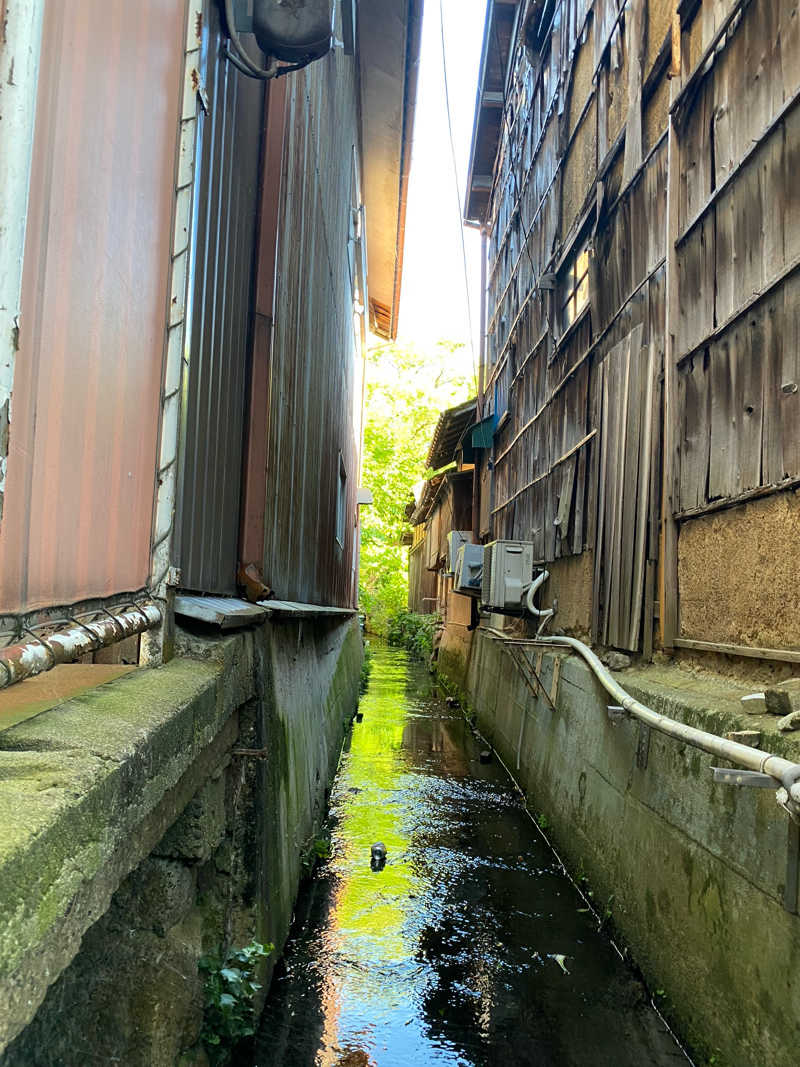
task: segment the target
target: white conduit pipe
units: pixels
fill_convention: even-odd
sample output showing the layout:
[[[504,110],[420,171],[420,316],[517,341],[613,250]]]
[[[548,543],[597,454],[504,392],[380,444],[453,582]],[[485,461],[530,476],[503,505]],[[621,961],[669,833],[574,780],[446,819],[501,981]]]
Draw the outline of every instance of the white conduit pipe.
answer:
[[[158,626],[162,619],[161,610],[154,602],[146,602],[140,606],[134,605],[117,614],[106,613],[105,617],[85,623],[76,621],[64,628],[45,637],[32,636],[27,640],[0,650],[0,690],[48,670],[60,664],[72,662],[84,655],[109,646]]]
[[[528,588],[526,596],[526,602],[527,610],[533,615],[543,618],[548,618],[554,616],[554,609],[549,609],[541,610],[535,607],[533,603],[534,596],[539,589],[549,577],[549,572],[545,569],[533,581]]]
[[[555,647],[570,647],[583,658],[613,700],[638,720],[660,732],[751,771],[769,775],[780,785],[777,794],[778,805],[787,809],[795,819],[800,815],[800,765],[779,757],[692,727],[656,712],[636,700],[623,689],[590,648],[582,642],[574,638],[560,636],[556,637],[538,637],[535,643]]]

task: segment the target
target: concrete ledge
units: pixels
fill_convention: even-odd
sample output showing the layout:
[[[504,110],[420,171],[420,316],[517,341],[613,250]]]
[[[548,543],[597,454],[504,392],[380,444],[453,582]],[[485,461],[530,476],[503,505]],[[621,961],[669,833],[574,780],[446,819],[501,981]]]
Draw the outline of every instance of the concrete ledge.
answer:
[[[255,693],[254,637],[249,633],[216,642],[206,659],[177,659],[161,669],[137,672],[67,702],[0,734],[0,1004],[0,1051],[35,1015],[47,989],[77,953],[84,932],[103,914],[122,879],[148,855],[234,741],[237,728],[235,711]]]

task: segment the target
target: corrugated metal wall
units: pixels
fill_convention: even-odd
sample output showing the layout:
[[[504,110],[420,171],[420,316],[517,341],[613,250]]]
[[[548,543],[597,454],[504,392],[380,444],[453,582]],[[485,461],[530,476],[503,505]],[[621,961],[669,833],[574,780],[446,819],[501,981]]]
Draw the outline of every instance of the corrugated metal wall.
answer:
[[[181,448],[181,474],[175,554],[183,588],[219,593],[235,593],[239,546],[240,500],[249,381],[249,357],[253,313],[254,257],[259,197],[260,150],[263,126],[264,84],[245,77],[224,60],[219,6],[212,0],[205,7],[202,62],[199,76],[207,94],[209,110],[199,121],[198,167],[188,314],[190,342],[185,386]]]
[[[289,79],[280,212],[273,354],[270,371],[270,407],[264,571],[266,581],[281,598],[346,606],[352,604],[358,462],[354,425],[360,408],[360,392],[356,395],[356,345],[348,248],[352,171],[352,146],[357,143],[357,84],[354,60],[339,50]],[[343,547],[335,540],[340,452],[346,473],[345,532]]]
[[[46,7],[23,284],[23,307],[14,385],[7,489],[0,541],[0,613],[15,612],[142,588],[148,575],[174,187],[174,177],[186,6],[162,0],[86,0],[79,4],[50,3]]]

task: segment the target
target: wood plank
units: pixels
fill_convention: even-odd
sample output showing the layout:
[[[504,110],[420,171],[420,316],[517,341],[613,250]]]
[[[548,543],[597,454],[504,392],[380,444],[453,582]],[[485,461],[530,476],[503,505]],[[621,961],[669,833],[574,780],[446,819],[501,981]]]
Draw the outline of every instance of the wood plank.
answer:
[[[638,503],[641,421],[642,413],[642,399],[641,394],[643,374],[642,353],[646,354],[647,350],[641,347],[643,328],[641,324],[635,328],[634,334],[638,333],[639,345],[634,337],[629,347],[628,370],[626,388],[624,443],[621,447],[620,490],[620,540],[621,544],[619,578],[617,646],[631,649],[629,639],[633,593],[633,583]]]
[[[224,630],[259,624],[265,621],[268,614],[263,605],[258,605],[233,598],[178,595],[175,598],[175,612],[177,616],[217,626]]]
[[[561,542],[568,547],[568,528],[573,505],[573,493],[577,462],[577,457],[573,456],[563,467],[557,512],[554,522],[556,529],[557,542]]]
[[[653,422],[654,365],[653,345],[649,344],[640,354],[644,372],[641,383],[642,425],[640,430],[639,479],[635,525],[635,539],[628,648],[638,650],[643,613],[643,603],[650,495]]]
[[[606,360],[596,366],[596,386],[600,417],[600,438],[598,451],[598,469],[592,484],[596,487],[596,495],[594,551],[594,572],[592,606],[592,641],[599,642],[601,634],[601,615],[602,595],[601,584],[603,576],[603,550],[605,527],[605,515],[608,457],[608,392],[606,384]]]
[[[732,429],[736,436],[736,450],[737,460],[733,472],[733,493],[739,493],[762,485],[761,470],[763,407],[764,314],[762,306],[738,332],[741,343],[736,346],[735,401]]]
[[[679,290],[678,267],[675,242],[679,229],[679,176],[681,163],[680,146],[675,126],[674,109],[681,88],[682,76],[672,78],[667,161],[666,281],[665,338],[663,406],[663,467],[661,513],[661,544],[659,582],[659,618],[661,644],[666,649],[672,648],[678,629],[678,527],[674,516],[678,506],[681,455],[679,430],[681,415],[678,405],[677,364],[679,349],[676,345],[676,334],[679,327]],[[673,46],[679,37],[673,21]],[[680,55],[682,65],[689,61]]]
[[[616,629],[611,625],[612,616],[615,620],[618,614],[614,601],[618,594],[618,567],[619,551],[618,518],[620,489],[619,482],[621,422],[624,417],[624,406],[620,412],[620,400],[624,395],[621,384],[624,380],[620,364],[624,361],[625,341],[621,341],[607,356],[607,373],[606,384],[609,410],[608,437],[606,520],[605,527],[607,534],[602,546],[604,582],[603,643],[607,645]]]
[[[585,541],[585,510],[587,469],[589,464],[588,459],[588,453],[596,451],[596,442],[593,443],[579,452],[577,460],[574,512],[572,535],[572,554],[577,555],[582,553]]]
[[[761,484],[779,482],[789,474],[784,467],[782,412],[783,335],[785,318],[784,303],[786,290],[782,289],[767,300],[763,309],[762,419],[761,458]]]
[[[642,103],[643,55],[645,48],[646,12],[646,0],[634,0],[626,7],[626,49],[628,56],[628,111],[626,125],[622,183],[624,187],[629,183],[641,164],[643,156],[642,141]]]
[[[709,499],[732,496],[734,492],[738,445],[735,410],[736,384],[735,379],[738,363],[735,350],[742,343],[736,328],[710,347],[711,417],[709,480]]]
[[[600,440],[596,439],[591,446],[588,491],[588,507],[586,547],[594,551],[597,530],[600,493],[599,477],[600,459]],[[591,428],[599,431],[601,426],[603,393],[602,387],[603,369],[602,363],[596,363],[593,358],[589,365],[589,383]]]
[[[782,430],[782,445],[783,467],[787,477],[800,477],[800,275],[795,274],[787,280],[784,289],[782,364],[780,388],[780,419]]]
[[[682,430],[681,439],[680,508],[697,507],[706,504],[710,447],[710,376],[706,368],[707,360],[703,354],[698,353],[679,369],[678,376]]]
[[[774,660],[785,662],[800,663],[800,650],[775,649],[734,645],[681,638],[676,638],[673,644],[677,647],[701,651],[708,651],[759,659]]]

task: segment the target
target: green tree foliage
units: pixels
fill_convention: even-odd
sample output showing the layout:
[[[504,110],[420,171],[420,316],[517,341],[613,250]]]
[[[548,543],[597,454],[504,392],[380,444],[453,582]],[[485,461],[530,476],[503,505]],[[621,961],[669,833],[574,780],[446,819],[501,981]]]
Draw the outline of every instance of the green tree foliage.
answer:
[[[376,346],[368,353],[365,404],[365,423],[362,484],[372,491],[375,504],[361,509],[360,606],[367,616],[367,629],[385,636],[389,617],[407,608],[408,582],[408,548],[402,545],[403,535],[411,529],[404,513],[416,487],[430,472],[426,470],[426,457],[440,411],[474,396],[474,383],[460,344],[441,342],[424,352],[412,346],[389,344]]]

